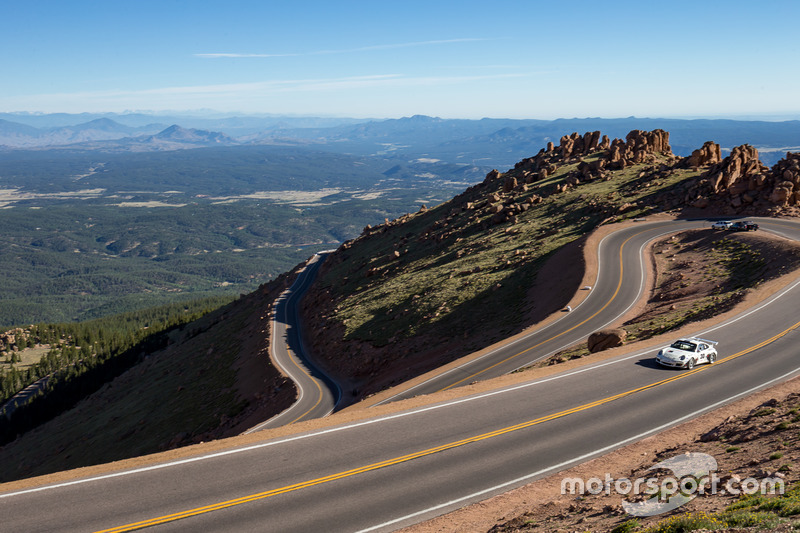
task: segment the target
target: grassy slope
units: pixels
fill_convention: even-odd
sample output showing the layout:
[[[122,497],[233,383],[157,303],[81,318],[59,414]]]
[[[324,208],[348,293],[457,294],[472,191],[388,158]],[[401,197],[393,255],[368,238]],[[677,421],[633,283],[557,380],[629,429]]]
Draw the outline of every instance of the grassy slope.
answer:
[[[410,225],[400,227],[362,249],[370,258],[361,271],[373,264],[386,273],[366,280],[357,279],[337,286],[335,294],[347,297],[338,316],[347,321],[347,336],[383,343],[394,335],[411,336],[435,325],[451,326],[465,320],[467,327],[480,324],[487,326],[485,315],[497,316],[499,329],[518,326],[509,310],[519,310],[525,294],[543,259],[559,248],[594,229],[606,215],[586,207],[588,201],[606,198],[617,190],[622,190],[638,177],[641,168],[630,167],[608,182],[598,181],[548,198],[540,204],[532,206],[514,225],[503,224],[491,225],[491,214],[485,212],[459,211],[459,197],[427,213],[415,216]],[[400,234],[420,234],[437,218],[445,218],[448,223],[433,231],[433,235],[445,237],[441,243],[432,238],[412,247],[395,262],[382,262],[392,252]],[[518,203],[559,183],[575,165],[567,165],[535,189],[514,196]],[[640,200],[641,194],[636,189],[617,195],[619,204]],[[391,311],[409,310],[398,323]],[[647,208],[633,208],[626,216],[638,216]],[[682,178],[677,174],[665,187]],[[407,305],[418,295],[417,305]],[[455,206],[456,214],[447,215]]]
[[[762,284],[797,269],[800,265],[800,244],[788,241],[778,240],[755,233],[736,233],[695,230],[658,241],[653,247],[657,273],[653,297],[650,302],[649,310],[628,322],[632,340],[640,340],[674,330],[689,322],[702,320],[729,310],[742,301],[748,291],[758,288]]]
[[[697,176],[699,172],[682,168],[659,174],[657,166],[671,161],[660,155],[655,164],[635,165],[613,173],[611,180],[593,180],[559,193],[556,189],[579,163],[562,164],[552,176],[521,189],[503,194],[503,177],[476,187],[433,209],[406,216],[395,223],[367,231],[325,266],[315,290],[331,297],[319,300],[320,306],[309,320],[329,320],[343,332],[344,346],[334,352],[350,355],[329,363],[346,373],[350,365],[364,366],[365,361],[358,355],[372,347],[383,347],[384,356],[370,357],[376,373],[391,366],[412,366],[415,360],[426,359],[434,344],[452,344],[455,339],[466,339],[464,346],[451,351],[450,360],[523,328],[527,293],[544,261],[555,251],[593,230],[604,221],[639,216],[655,209],[650,200],[683,180]],[[544,199],[516,217],[516,222],[492,223],[492,205],[521,204],[540,195]],[[421,336],[431,342],[426,346],[403,344]],[[596,153],[583,159],[590,162],[600,156]],[[429,368],[443,361],[430,361]],[[501,197],[492,203],[493,193]],[[471,201],[473,209],[463,208]],[[510,170],[506,175],[519,174]]]

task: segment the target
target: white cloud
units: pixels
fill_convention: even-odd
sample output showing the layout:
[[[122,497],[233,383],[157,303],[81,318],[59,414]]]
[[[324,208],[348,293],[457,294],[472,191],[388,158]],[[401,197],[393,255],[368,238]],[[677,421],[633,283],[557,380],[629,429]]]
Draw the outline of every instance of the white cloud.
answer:
[[[209,96],[239,93],[270,92],[305,90],[351,89],[376,86],[424,86],[459,83],[483,80],[526,77],[526,74],[477,75],[467,76],[444,76],[408,77],[398,74],[377,74],[361,76],[334,78],[320,78],[273,80],[257,82],[190,86],[167,87],[128,91],[124,90],[92,91],[72,93],[29,95],[30,98],[43,99],[63,99],[120,98],[140,96],[151,97],[161,95],[183,95],[192,94]]]
[[[136,90],[103,90],[56,94],[20,95],[4,98],[4,106],[10,109],[49,112],[120,111],[127,109],[147,109],[152,110],[204,108],[226,110],[235,107],[244,111],[273,111],[278,108],[283,111],[302,112],[309,106],[317,106],[322,102],[340,101],[341,105],[327,112],[356,116],[353,111],[363,108],[367,99],[398,105],[404,102],[413,107],[415,102],[434,101],[432,95],[442,88],[450,92],[449,85],[472,86],[479,82],[492,82],[527,77],[531,74],[496,74],[461,76],[406,76],[399,74],[377,74],[364,76],[347,77],[269,80],[259,82],[165,87]],[[420,89],[411,92],[408,88]]]
[[[259,54],[251,53],[253,54],[235,53],[197,53],[193,56],[203,58],[261,58],[284,57],[290,57],[299,55],[301,54]]]
[[[460,38],[458,39],[435,40],[368,46],[346,49],[322,50],[300,53],[276,53],[272,54],[264,53],[198,53],[194,54],[195,57],[216,59],[223,58],[257,58],[290,57],[335,54],[340,54],[367,51],[391,49],[424,46],[470,42],[486,41],[491,39],[481,38]]]

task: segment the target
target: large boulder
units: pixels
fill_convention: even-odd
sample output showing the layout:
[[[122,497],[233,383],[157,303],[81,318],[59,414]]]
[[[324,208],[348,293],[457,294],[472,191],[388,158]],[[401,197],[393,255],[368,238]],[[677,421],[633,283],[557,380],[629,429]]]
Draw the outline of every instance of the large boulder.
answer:
[[[595,131],[593,132],[587,132],[584,136],[584,143],[583,154],[586,155],[593,152],[597,150],[600,139],[601,131]]]
[[[597,331],[591,334],[588,339],[588,348],[590,353],[594,353],[622,345],[627,337],[627,331],[620,328]]]
[[[493,169],[488,173],[487,174],[484,180],[484,183],[489,183],[499,178],[501,174],[497,169]]]
[[[700,149],[694,150],[688,160],[689,165],[696,168],[701,166],[705,166],[718,163],[722,160],[721,156],[720,145],[711,141],[707,141]]]
[[[793,197],[793,183],[786,181],[788,182],[781,182],[776,185],[770,197],[771,202],[777,205],[786,205]]]
[[[516,188],[518,183],[516,178],[512,176],[507,176],[504,181],[503,190],[506,194],[512,191]]]

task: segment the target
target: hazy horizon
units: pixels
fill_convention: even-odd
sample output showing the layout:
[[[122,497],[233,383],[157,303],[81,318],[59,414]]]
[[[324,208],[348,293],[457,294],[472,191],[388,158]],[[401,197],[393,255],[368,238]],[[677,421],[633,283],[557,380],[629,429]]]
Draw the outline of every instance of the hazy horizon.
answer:
[[[800,120],[800,112],[790,113],[752,115],[730,114],[685,116],[681,115],[672,116],[664,115],[642,116],[563,116],[547,119],[536,117],[502,116],[490,116],[474,118],[455,116],[450,117],[433,115],[415,114],[392,116],[380,116],[360,117],[332,114],[274,113],[263,113],[239,111],[222,112],[215,110],[143,110],[105,111],[48,112],[23,110],[19,111],[0,111],[0,115],[10,115],[38,117],[50,115],[65,115],[79,117],[83,115],[111,115],[123,117],[127,115],[137,115],[174,117],[214,118],[253,117],[278,118],[282,117],[293,118],[317,118],[351,120],[373,120],[377,121],[408,118],[415,116],[425,116],[436,119],[473,120],[489,119],[512,120],[540,120],[544,121],[600,119],[604,120],[625,119],[721,120],[780,122]]]

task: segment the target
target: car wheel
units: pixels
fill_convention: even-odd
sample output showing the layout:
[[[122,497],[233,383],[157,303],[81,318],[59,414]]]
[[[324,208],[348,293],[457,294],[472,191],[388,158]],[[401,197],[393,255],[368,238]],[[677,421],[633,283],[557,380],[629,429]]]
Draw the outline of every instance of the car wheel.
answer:
[[[715,362],[717,354],[715,353],[711,353],[710,355],[709,353],[708,360],[709,364],[713,364]]]
[[[687,363],[686,365],[686,369],[689,370],[693,369],[695,365],[695,361],[694,359],[690,359]]]

